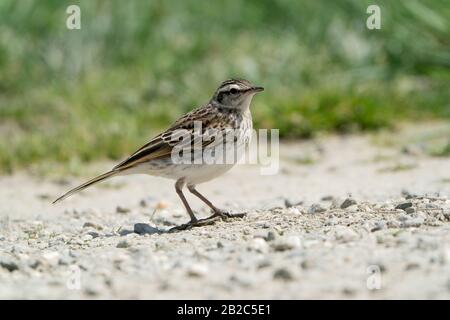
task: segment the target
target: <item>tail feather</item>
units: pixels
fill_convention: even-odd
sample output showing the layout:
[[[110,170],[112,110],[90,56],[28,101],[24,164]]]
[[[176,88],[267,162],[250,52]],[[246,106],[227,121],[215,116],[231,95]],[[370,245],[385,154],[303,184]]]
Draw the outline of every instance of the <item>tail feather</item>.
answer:
[[[92,179],[81,185],[77,187],[72,189],[53,201],[53,205],[57,202],[61,201],[70,196],[94,184],[98,182],[102,181],[119,173],[121,171],[117,170],[113,170],[105,173]]]

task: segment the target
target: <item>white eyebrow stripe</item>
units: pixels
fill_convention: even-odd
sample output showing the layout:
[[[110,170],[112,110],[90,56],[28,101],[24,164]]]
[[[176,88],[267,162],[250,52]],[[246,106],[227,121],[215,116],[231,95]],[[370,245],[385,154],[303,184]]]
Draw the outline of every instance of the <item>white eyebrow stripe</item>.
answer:
[[[228,92],[232,89],[241,90],[241,87],[239,85],[235,84],[230,84],[232,85],[229,85],[221,89],[219,92]]]

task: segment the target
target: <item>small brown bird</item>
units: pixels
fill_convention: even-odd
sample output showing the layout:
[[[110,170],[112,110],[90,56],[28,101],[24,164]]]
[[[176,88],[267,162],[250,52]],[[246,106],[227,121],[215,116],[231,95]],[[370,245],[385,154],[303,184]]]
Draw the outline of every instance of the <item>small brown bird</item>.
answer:
[[[245,148],[249,144],[252,133],[252,121],[250,106],[253,96],[257,93],[263,91],[263,87],[255,86],[246,80],[231,79],[223,82],[216,91],[208,103],[188,113],[180,118],[165,131],[155,137],[111,170],[69,191],[57,199],[53,203],[60,201],[75,193],[110,177],[138,173],[143,173],[155,176],[159,176],[176,180],[175,189],[182,201],[190,218],[190,222],[172,229],[179,230],[210,223],[212,218],[240,217],[244,214],[231,214],[214,206],[210,201],[196,190],[196,185],[210,180],[230,170],[239,159],[239,155],[230,161],[214,161],[223,156],[218,150],[225,150],[225,154],[232,150]],[[182,191],[184,186],[212,209],[215,214],[205,219],[197,220]],[[232,141],[222,138],[231,132],[234,134]],[[180,161],[179,156],[187,154],[188,161]],[[205,161],[205,154],[211,155],[212,161]],[[191,147],[200,141],[199,148]],[[201,127],[200,131],[196,130],[199,124]]]

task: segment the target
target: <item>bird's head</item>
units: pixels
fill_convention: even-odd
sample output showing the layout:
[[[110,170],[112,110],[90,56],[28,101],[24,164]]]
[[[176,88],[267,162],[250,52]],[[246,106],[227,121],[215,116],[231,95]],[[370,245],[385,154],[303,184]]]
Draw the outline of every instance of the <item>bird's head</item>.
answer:
[[[212,99],[214,103],[224,107],[238,109],[243,110],[247,110],[249,107],[252,99],[255,94],[264,90],[264,88],[259,86],[253,86],[250,82],[246,80],[235,79],[231,79],[225,81],[219,86],[214,95]]]

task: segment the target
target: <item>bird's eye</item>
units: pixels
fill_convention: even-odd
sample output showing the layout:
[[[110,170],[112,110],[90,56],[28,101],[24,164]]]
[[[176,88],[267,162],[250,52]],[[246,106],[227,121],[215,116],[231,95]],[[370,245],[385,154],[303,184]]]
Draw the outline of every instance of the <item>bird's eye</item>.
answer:
[[[237,89],[233,88],[231,89],[230,90],[231,95],[232,94],[236,94],[237,93]]]

